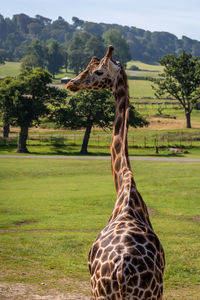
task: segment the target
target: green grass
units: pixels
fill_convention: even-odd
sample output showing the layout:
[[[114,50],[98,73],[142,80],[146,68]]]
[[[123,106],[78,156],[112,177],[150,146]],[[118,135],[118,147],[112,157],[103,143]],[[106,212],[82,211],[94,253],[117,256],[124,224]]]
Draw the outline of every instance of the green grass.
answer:
[[[154,93],[152,87],[152,82],[147,80],[134,80],[132,79],[128,81],[129,85],[129,91],[130,97],[139,97],[141,98],[146,97],[150,97],[155,98]]]
[[[1,233],[0,238],[1,271],[0,281],[32,283],[36,284],[47,282],[49,288],[57,286],[63,290],[77,288],[72,285],[66,286],[60,282],[61,278],[89,280],[89,275],[87,265],[87,256],[92,243],[97,235],[98,230],[104,227],[111,213],[116,198],[111,174],[109,161],[30,159],[32,160],[1,158],[0,179],[0,220],[1,230],[9,230]],[[181,291],[183,287],[187,287],[194,292],[200,283],[200,238],[200,228],[199,224],[200,216],[200,206],[199,183],[200,177],[199,164],[191,163],[143,162],[133,162],[133,168],[137,185],[148,206],[156,212],[151,217],[152,223],[164,246],[166,257],[165,288],[166,294],[175,288]],[[170,297],[166,299],[186,299],[183,294],[179,297]],[[199,299],[194,297],[189,299]]]
[[[72,70],[68,70],[68,71],[67,73],[65,69],[61,69],[59,73],[55,75],[55,77],[53,81],[55,83],[60,83],[61,78],[65,77],[74,78],[76,75],[75,74]]]
[[[5,76],[12,76],[14,77],[18,75],[20,71],[20,63],[18,62],[5,62],[5,64],[1,65],[0,66],[0,76],[4,77]]]
[[[151,88],[151,82],[144,80],[131,80],[129,81],[130,89],[130,96],[139,97],[144,96],[153,96],[153,92]],[[0,65],[0,76],[15,76],[19,74],[20,70],[20,63],[18,62],[7,62],[3,65]],[[55,79],[52,81],[55,83],[60,83],[61,78],[66,77],[74,78],[76,76],[75,73],[70,70],[67,73],[63,68],[59,73],[55,75]],[[144,65],[145,68],[148,69],[148,65]],[[151,69],[151,67],[149,64],[149,68]],[[158,68],[158,65],[154,67]],[[151,74],[147,75],[150,76],[150,75]]]
[[[148,127],[143,129],[138,129],[130,128],[128,136],[129,154],[136,156],[156,156],[173,157],[172,153],[168,148],[180,148],[180,152],[177,156],[189,158],[196,158],[200,157],[200,150],[199,129],[181,130],[149,130]],[[29,133],[29,138],[27,144],[28,150],[30,151],[30,155],[34,154],[47,155],[79,155],[83,139],[84,133],[83,131],[71,131],[55,131],[49,132],[49,131],[42,133],[35,131]],[[107,134],[99,129],[95,128],[91,134],[88,147],[89,154],[94,155],[110,155],[110,146],[112,131],[108,131]],[[17,142],[17,133],[11,132],[9,140],[0,139],[0,154],[16,154]],[[159,154],[155,154],[155,143],[159,148]],[[187,154],[182,152],[187,151]]]
[[[139,61],[129,61],[127,64],[127,69],[128,69],[133,65],[137,67],[142,71],[146,70],[147,71],[161,72],[163,71],[163,67],[161,65],[157,64],[152,65],[150,64],[143,63]]]

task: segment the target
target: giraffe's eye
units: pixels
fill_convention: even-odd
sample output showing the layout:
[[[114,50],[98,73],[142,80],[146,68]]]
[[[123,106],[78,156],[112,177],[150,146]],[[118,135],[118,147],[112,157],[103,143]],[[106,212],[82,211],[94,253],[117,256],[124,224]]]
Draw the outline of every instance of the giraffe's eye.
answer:
[[[99,70],[96,70],[94,73],[99,76],[103,74],[103,72]]]

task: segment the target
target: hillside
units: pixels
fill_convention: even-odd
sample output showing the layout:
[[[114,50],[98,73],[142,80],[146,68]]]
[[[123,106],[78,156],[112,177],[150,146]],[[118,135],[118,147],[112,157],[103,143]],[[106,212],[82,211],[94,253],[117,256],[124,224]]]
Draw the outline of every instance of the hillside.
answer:
[[[54,39],[63,44],[68,44],[74,34],[82,30],[94,35],[98,35],[102,37],[104,33],[111,29],[117,29],[129,44],[130,49],[131,59],[149,63],[154,63],[158,62],[159,58],[169,53],[179,54],[183,50],[190,52],[195,56],[200,56],[200,42],[184,36],[180,40],[173,34],[166,32],[151,32],[132,26],[131,27],[114,24],[97,23],[81,20],[76,17],[72,17],[72,24],[70,24],[61,17],[54,21],[48,18],[38,15],[33,18],[23,14],[16,14],[11,18],[5,18],[0,14],[0,56],[9,61],[18,61],[25,55],[24,50],[26,46],[30,44],[33,39],[37,39],[41,41],[46,41],[50,39]]]

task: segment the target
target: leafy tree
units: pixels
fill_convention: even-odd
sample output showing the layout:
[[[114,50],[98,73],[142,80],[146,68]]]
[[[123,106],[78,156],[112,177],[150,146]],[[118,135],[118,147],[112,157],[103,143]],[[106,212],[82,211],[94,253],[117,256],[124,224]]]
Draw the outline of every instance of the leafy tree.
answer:
[[[103,41],[101,37],[97,35],[92,35],[86,32],[82,31],[78,34],[74,35],[68,45],[68,51],[69,67],[74,70],[75,73],[78,74],[83,70],[84,70],[92,56],[103,56],[105,52],[105,49]]]
[[[32,126],[39,124],[41,117],[47,116],[50,112],[50,106],[54,105],[58,105],[63,101],[66,96],[66,92],[49,86],[48,84],[52,82],[51,76],[52,75],[40,68],[35,68],[37,69],[22,72],[16,79],[12,78],[6,78],[0,82],[0,107],[3,113],[4,120],[6,120],[11,125],[20,127],[20,132],[18,144],[17,152],[25,153],[28,152],[26,144],[27,139],[28,135],[28,129]]]
[[[85,52],[89,60],[92,56],[103,57],[104,55],[106,50],[105,49],[104,43],[102,37],[96,34],[97,35],[90,35],[89,39],[86,41],[85,46]]]
[[[25,47],[25,53],[28,55],[34,55],[37,59],[37,67],[45,68],[46,64],[46,57],[47,49],[46,45],[42,42],[41,43],[38,39],[34,39],[28,47]]]
[[[72,17],[73,24],[75,28],[82,28],[83,24],[84,24],[84,21],[79,19],[80,18],[78,18],[74,16],[75,17]]]
[[[68,48],[69,67],[74,70],[74,71],[76,74],[77,75],[84,69],[88,62],[88,57],[87,53],[84,52],[85,44],[89,38],[90,36],[89,34],[85,32],[80,32],[82,33],[77,34],[74,36],[73,37],[69,43]]]
[[[23,70],[27,68],[31,68],[33,69],[38,66],[39,63],[38,62],[37,56],[33,54],[29,54],[31,55],[28,55],[22,58],[21,63],[21,70]]]
[[[36,20],[40,20],[39,21],[42,25],[46,26],[50,25],[52,20],[48,18],[44,17],[40,15],[37,15],[35,16]]]
[[[54,77],[55,74],[59,72],[59,70],[62,66],[64,62],[64,59],[61,44],[59,43],[55,40],[51,39],[52,40],[47,41],[47,52],[46,56],[47,62],[47,68],[50,73],[52,73],[53,77]]]
[[[36,37],[39,37],[39,35],[42,29],[43,29],[43,25],[38,22],[33,22],[29,24],[28,25],[28,29],[30,34]]]
[[[125,39],[123,38],[118,30],[114,29],[111,28],[103,34],[103,36],[105,43],[106,46],[113,45],[115,49],[115,54],[114,58],[119,61],[124,65],[131,59],[130,53],[129,46]]]
[[[67,44],[62,47],[63,59],[63,64],[65,68],[65,69],[67,73],[69,61],[67,49]]]
[[[179,101],[183,108],[185,113],[186,121],[186,127],[191,129],[191,113],[194,108],[199,101],[200,97],[200,57],[192,57],[192,54],[183,51],[178,57],[173,54],[167,55],[160,60],[160,64],[164,67],[164,72],[161,76],[161,78],[153,80],[155,84],[153,87],[155,91],[155,94],[158,98],[163,96],[164,94],[168,94],[172,96]]]
[[[85,23],[84,21],[83,30],[84,30],[89,33],[92,34],[100,35],[100,37],[103,33],[103,27],[99,24],[98,23],[90,22],[86,21]]]
[[[0,109],[2,117],[3,127],[3,138],[7,138],[9,137],[10,127],[10,117],[12,114],[12,99],[13,95],[12,91],[9,91],[4,88],[7,84],[8,86],[12,80],[12,78],[11,77],[7,77],[5,78],[0,80]]]
[[[92,127],[95,126],[101,127],[102,129],[111,128],[112,124],[114,120],[115,110],[115,106],[113,96],[109,90],[89,91],[84,91],[78,92],[70,98],[67,105],[55,109],[51,117],[54,122],[56,122],[59,127],[67,127],[72,129],[76,129],[85,128],[85,132],[81,149],[80,154],[88,154],[87,149],[91,131]],[[145,126],[149,123],[141,117],[135,110],[131,105],[129,122],[131,126],[138,127],[136,126]]]

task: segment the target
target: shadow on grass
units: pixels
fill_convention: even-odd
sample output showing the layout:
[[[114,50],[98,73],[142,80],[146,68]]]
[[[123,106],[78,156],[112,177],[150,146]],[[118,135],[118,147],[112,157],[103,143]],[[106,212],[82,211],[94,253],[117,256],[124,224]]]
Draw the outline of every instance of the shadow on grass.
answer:
[[[110,152],[109,148],[101,147],[97,147],[90,144],[88,153],[80,153],[81,145],[73,144],[73,143],[69,145],[63,144],[41,145],[28,145],[27,147],[30,153],[16,153],[17,147],[16,145],[0,145],[0,154],[4,155],[8,154],[27,155],[48,155],[53,156],[57,155],[68,156],[110,156]],[[141,148],[135,147],[137,148],[130,147],[129,152],[129,157],[152,157],[179,158],[183,158],[189,156],[182,152],[175,153],[169,152],[167,154],[167,149],[163,148],[159,148],[159,153],[154,153],[154,148]],[[190,152],[186,153],[190,155]]]
[[[12,145],[14,146],[8,146],[6,145],[2,146],[1,144],[0,149],[0,153],[5,154],[1,152],[4,151],[2,152],[13,153],[18,153],[16,152],[17,150],[17,146],[15,145],[16,146]]]

